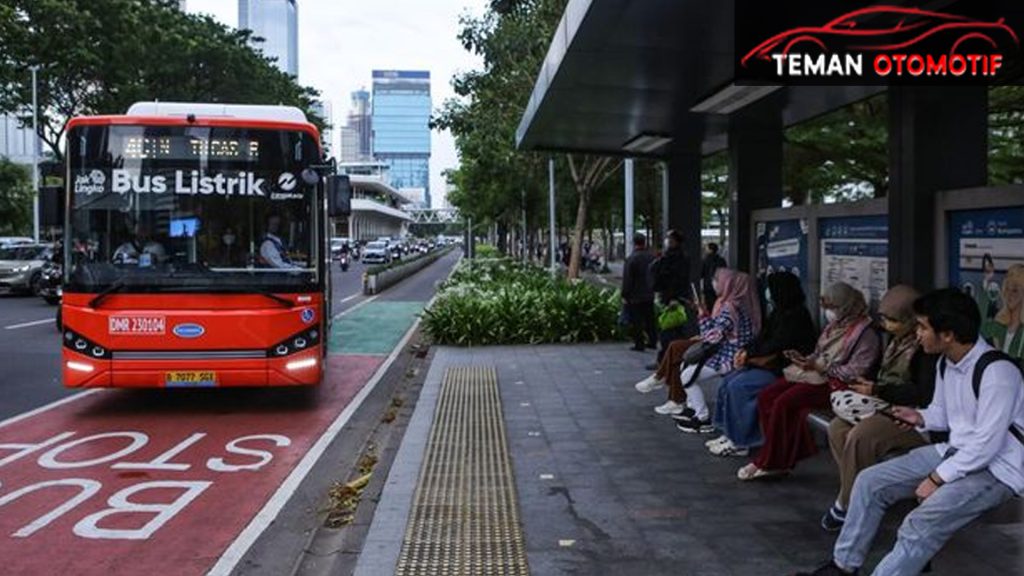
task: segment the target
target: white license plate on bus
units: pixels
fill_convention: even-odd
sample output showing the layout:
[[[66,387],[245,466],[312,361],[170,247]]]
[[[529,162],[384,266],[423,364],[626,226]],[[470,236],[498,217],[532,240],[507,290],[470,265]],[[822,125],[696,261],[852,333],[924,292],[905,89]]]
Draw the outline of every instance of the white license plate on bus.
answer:
[[[158,335],[165,335],[166,319],[164,316],[144,316],[140,315],[120,316],[116,315],[108,317],[108,332],[112,335],[130,335],[135,336]]]
[[[216,372],[212,371],[175,371],[165,373],[165,387],[213,387],[217,386],[217,381]]]

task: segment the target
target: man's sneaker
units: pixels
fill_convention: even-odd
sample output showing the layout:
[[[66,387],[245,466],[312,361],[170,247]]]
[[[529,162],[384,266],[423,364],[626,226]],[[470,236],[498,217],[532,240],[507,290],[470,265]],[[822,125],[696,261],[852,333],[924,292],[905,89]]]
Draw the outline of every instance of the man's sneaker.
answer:
[[[740,447],[736,445],[730,440],[726,438],[726,441],[709,447],[709,451],[716,456],[728,457],[729,456],[749,456],[749,449],[744,447]]]
[[[678,430],[688,433],[693,433],[708,434],[713,433],[715,429],[709,417],[703,420],[694,417],[686,420],[681,420],[677,419],[676,424]]]
[[[846,572],[835,565],[834,561],[830,561],[826,564],[825,564],[811,572],[800,572],[793,575],[794,576],[856,576],[859,571]]]
[[[655,407],[654,409],[658,414],[667,415],[674,415],[681,414],[686,407],[683,404],[677,403],[671,400],[669,400],[661,405]]]
[[[640,392],[646,394],[664,386],[665,381],[656,377],[656,375],[652,374],[643,380],[635,384],[635,389]]]
[[[823,530],[830,533],[839,532],[842,528],[845,521],[846,511],[839,509],[834,503],[827,512],[822,516],[820,524]]]
[[[727,436],[723,434],[716,438],[705,442],[704,446],[710,449],[713,446],[721,443],[730,441]]]

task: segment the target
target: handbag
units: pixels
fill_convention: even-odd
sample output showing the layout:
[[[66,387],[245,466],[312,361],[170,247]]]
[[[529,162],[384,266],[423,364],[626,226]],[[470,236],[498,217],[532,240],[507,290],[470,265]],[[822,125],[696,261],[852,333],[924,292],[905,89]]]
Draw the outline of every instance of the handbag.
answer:
[[[688,320],[688,316],[684,307],[676,303],[672,303],[662,311],[658,318],[658,326],[661,331],[671,330],[683,326]]]
[[[783,375],[786,380],[793,383],[802,383],[814,385],[820,385],[825,384],[828,380],[817,371],[803,369],[794,364],[784,367]]]
[[[700,341],[693,344],[683,353],[683,365],[690,365],[703,364],[713,356],[720,347],[720,343],[709,343],[704,341]]]
[[[851,390],[840,390],[830,393],[830,401],[832,409],[836,416],[849,423],[855,425],[879,411],[889,407],[889,403],[872,396],[868,396]]]

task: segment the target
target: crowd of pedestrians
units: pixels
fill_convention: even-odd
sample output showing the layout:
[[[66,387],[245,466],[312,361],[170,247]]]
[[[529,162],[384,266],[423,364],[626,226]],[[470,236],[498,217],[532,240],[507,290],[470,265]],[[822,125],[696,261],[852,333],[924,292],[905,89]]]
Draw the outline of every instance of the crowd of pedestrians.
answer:
[[[961,527],[1011,498],[1024,494],[1024,377],[1021,372],[1024,265],[1010,266],[1000,296],[1002,307],[997,313],[983,315],[989,304],[953,288],[922,294],[906,285],[891,286],[872,313],[862,292],[842,281],[823,287],[819,305],[824,318],[818,331],[798,276],[784,271],[757,278],[727,267],[714,245],[708,247],[699,283],[690,284],[690,266],[678,233],[669,230],[663,254],[656,258],[639,234],[622,276],[623,316],[632,328],[635,350],[660,348],[654,372],[634,385],[641,394],[664,390],[667,398],[653,410],[671,418],[682,433],[715,435],[704,444],[712,456],[749,458],[736,472],[739,482],[784,476],[819,450],[807,418],[812,412],[829,415],[828,444],[839,473],[835,502],[823,503],[822,529],[839,534],[829,561],[808,574],[820,576],[855,574],[862,568],[886,509],[901,500],[916,498],[918,504],[903,520],[894,546],[872,573],[879,576],[920,574],[939,550]],[[680,310],[685,321],[663,329],[670,310]],[[711,392],[713,407],[704,395]]]

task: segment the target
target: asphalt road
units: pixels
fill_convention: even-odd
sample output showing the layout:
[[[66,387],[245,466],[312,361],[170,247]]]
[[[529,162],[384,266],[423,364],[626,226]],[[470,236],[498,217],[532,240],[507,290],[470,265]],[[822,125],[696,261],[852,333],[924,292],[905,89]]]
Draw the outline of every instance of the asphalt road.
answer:
[[[63,388],[60,379],[60,339],[54,320],[57,307],[46,304],[41,298],[30,296],[1,295],[0,300],[0,420],[25,412],[78,392]],[[362,295],[361,277],[365,267],[359,262],[354,262],[347,272],[342,272],[336,263],[332,266],[333,283],[333,313],[337,314],[367,298]]]

